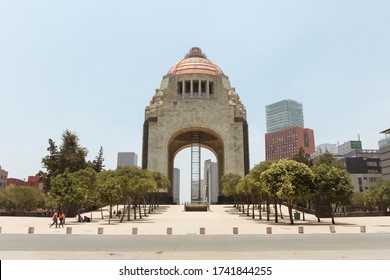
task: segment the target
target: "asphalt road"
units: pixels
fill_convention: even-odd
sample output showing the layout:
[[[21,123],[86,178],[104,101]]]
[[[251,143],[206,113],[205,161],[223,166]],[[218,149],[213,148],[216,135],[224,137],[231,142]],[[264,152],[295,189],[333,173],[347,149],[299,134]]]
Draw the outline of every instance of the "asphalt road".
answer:
[[[127,236],[121,235],[117,236],[75,235],[26,235],[14,234],[0,235],[0,259],[139,259],[380,259],[390,260],[390,235],[386,233],[374,233],[372,234],[322,234],[300,235],[209,235],[205,236],[195,235],[168,236],[158,235]]]

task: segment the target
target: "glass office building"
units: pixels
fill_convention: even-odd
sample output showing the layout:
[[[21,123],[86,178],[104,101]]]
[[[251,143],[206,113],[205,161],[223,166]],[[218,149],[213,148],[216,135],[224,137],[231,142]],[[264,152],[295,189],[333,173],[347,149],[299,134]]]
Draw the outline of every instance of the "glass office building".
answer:
[[[283,100],[267,106],[266,107],[266,120],[267,132],[273,132],[279,130],[283,128],[297,126],[304,127],[303,108],[302,103],[297,102],[293,100]]]

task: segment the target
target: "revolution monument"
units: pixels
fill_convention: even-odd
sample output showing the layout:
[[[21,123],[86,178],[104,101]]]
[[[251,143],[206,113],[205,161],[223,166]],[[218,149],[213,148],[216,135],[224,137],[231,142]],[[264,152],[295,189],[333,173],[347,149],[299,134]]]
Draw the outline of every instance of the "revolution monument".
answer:
[[[246,110],[234,88],[230,83],[229,79],[216,64],[207,58],[200,48],[194,46],[185,57],[174,64],[163,78],[160,87],[145,110],[145,117],[143,135],[142,167],[149,170],[158,171],[168,176],[171,182],[173,178],[174,162],[175,157],[182,149],[191,148],[191,201],[202,201],[206,198],[201,197],[200,184],[200,174],[201,168],[200,156],[201,148],[207,148],[215,154],[218,166],[218,175],[220,179],[224,174],[233,173],[244,175],[249,172],[248,126],[246,119]],[[206,197],[207,202],[221,202],[221,190],[218,190],[219,198]],[[172,201],[172,189],[166,195],[168,201]]]

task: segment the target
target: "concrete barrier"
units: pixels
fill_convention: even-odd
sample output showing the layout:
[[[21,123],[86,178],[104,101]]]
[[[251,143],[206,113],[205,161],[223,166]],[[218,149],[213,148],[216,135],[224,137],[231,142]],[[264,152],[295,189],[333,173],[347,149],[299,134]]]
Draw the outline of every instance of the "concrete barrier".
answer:
[[[132,228],[132,233],[133,235],[137,235],[138,233],[138,229],[139,228],[136,227]]]
[[[99,227],[98,230],[98,234],[103,234],[104,228],[103,227]]]
[[[330,233],[336,233],[335,226],[331,225],[332,226],[329,226]]]
[[[362,233],[366,233],[366,226],[360,226],[360,232]]]
[[[206,228],[202,227],[200,229],[200,234],[203,235],[205,234],[205,229]]]
[[[66,227],[66,234],[72,234],[72,227]]]
[[[298,232],[299,234],[303,234],[304,232],[304,227],[303,226],[299,226],[298,228]]]
[[[233,234],[238,234],[238,227],[233,227]]]
[[[272,227],[267,227],[266,230],[266,234],[272,234]]]
[[[169,227],[167,229],[167,235],[172,235],[173,230],[171,229],[173,228]]]
[[[28,234],[34,234],[34,227],[28,227]]]

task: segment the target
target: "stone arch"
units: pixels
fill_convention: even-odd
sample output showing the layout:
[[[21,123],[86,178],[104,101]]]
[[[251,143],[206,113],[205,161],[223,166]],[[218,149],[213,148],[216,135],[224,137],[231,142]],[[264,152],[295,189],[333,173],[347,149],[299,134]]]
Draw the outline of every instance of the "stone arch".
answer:
[[[200,132],[200,143],[201,147],[209,149],[215,156],[217,160],[218,168],[218,172],[219,182],[224,172],[224,143],[223,139],[219,133],[212,129],[198,126],[194,127],[188,127],[182,128],[178,130],[172,134],[168,142],[168,177],[171,182],[173,181],[174,160],[177,154],[182,150],[186,148],[191,147],[192,143],[192,139],[191,132]]]

